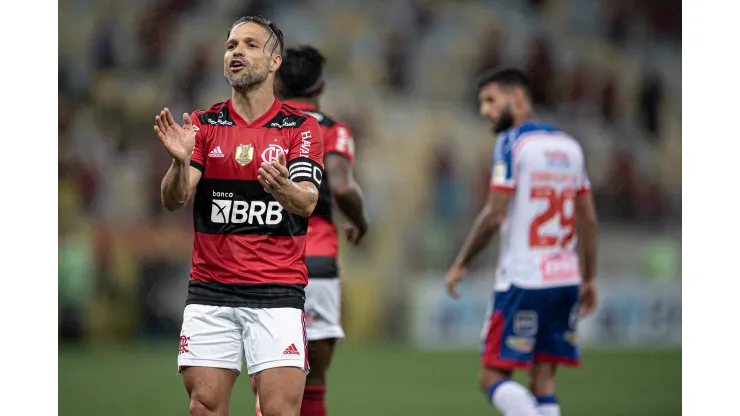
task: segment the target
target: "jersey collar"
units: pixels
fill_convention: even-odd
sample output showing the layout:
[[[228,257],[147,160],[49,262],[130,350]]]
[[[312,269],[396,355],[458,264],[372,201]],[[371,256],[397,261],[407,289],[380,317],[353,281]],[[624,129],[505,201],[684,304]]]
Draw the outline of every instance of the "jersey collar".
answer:
[[[282,103],[278,100],[276,96],[272,105],[269,110],[253,121],[251,124],[246,122],[235,110],[231,99],[228,100],[228,106],[232,119],[237,126],[249,127],[250,128],[260,127],[264,125],[273,118],[277,115],[281,108]]]
[[[514,129],[520,129],[525,128],[525,129],[534,127],[540,125],[542,125],[541,124],[533,120],[526,120],[523,122],[517,127]]]

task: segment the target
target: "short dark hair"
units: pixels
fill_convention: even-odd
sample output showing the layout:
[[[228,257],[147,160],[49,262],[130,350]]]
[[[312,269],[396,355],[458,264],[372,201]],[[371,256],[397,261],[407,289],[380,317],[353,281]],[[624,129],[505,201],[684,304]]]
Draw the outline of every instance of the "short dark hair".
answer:
[[[525,72],[519,69],[513,68],[503,68],[501,69],[492,69],[485,72],[479,76],[477,83],[477,92],[489,84],[496,83],[506,87],[521,87],[530,99],[532,96],[532,91],[531,80]]]
[[[249,22],[254,23],[261,26],[271,34],[266,44],[269,44],[270,39],[274,36],[276,41],[271,53],[276,53],[282,55],[284,44],[284,40],[283,33],[274,21],[269,20],[262,16],[244,16],[235,21],[227,32],[227,39],[230,37],[231,33],[236,26]]]
[[[278,70],[278,75],[281,81],[282,89],[281,94],[285,97],[309,97],[315,95],[319,90],[323,81],[323,69],[326,59],[315,47],[305,45],[287,49],[284,55],[282,64]]]

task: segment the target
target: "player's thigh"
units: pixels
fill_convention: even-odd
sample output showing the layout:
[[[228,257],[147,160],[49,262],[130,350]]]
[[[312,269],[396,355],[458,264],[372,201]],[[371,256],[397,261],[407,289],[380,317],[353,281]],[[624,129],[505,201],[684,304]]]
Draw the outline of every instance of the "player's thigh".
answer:
[[[295,308],[239,308],[238,313],[243,326],[244,347],[249,375],[251,376],[268,369],[280,367],[295,367],[306,373],[309,369],[306,349],[307,339],[303,311]]]
[[[296,367],[274,367],[260,371],[255,376],[255,380],[259,397],[261,410],[264,415],[298,416],[299,415],[305,384],[306,376],[304,371]]]
[[[483,348],[481,355],[481,363],[482,367],[504,373],[519,369],[525,370],[530,368],[534,357],[534,347],[537,331],[537,314],[527,302],[527,291],[512,286],[509,290],[502,292],[494,292],[493,307],[489,310],[482,334]]]
[[[311,370],[308,374],[306,380],[306,385],[311,386],[317,386],[321,387],[326,385],[326,374],[330,366],[333,355],[334,348],[336,344],[336,339],[323,339],[308,342],[308,354],[309,366]]]
[[[243,359],[243,327],[236,314],[235,308],[193,304],[185,306],[178,350],[178,369],[185,367],[208,367],[228,369],[239,374]]]
[[[329,339],[343,339],[345,334],[341,325],[341,284],[338,278],[334,277],[332,278],[310,278],[306,288],[305,317],[307,337],[308,341],[315,341]]]
[[[310,278],[306,289],[305,316],[308,345],[308,357],[311,370],[307,377],[306,385],[317,386],[324,386],[326,373],[330,365],[336,340],[343,339],[345,334],[341,325],[341,286],[340,281],[336,276],[327,278]]]
[[[540,301],[543,308],[540,314],[539,327],[534,357],[535,362],[552,365],[580,366],[580,352],[576,340],[576,333],[579,292],[580,288],[574,285],[547,289],[542,291],[547,296]]]
[[[293,308],[239,308],[239,314],[244,326],[244,345],[249,375],[254,375],[261,406],[263,414],[288,414],[299,409],[309,365],[307,358],[307,342],[303,310]]]
[[[221,409],[228,409],[228,404],[234,383],[240,371],[243,358],[242,329],[237,319],[233,308],[204,305],[189,305],[185,308],[178,349],[178,371],[182,373],[184,383],[192,402],[202,403],[208,410]]]

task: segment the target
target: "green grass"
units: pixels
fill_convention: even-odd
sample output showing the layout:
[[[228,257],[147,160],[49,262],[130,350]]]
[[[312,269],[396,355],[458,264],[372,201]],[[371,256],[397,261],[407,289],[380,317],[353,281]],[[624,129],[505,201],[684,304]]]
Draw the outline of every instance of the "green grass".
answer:
[[[360,347],[341,345],[333,365],[329,381],[328,406],[330,414],[335,416],[426,415],[496,415],[477,389],[477,371],[478,357],[475,352],[420,352],[403,346],[388,346]],[[59,355],[59,414],[63,416],[188,415],[188,400],[176,370],[176,344],[167,347],[142,345],[81,350],[61,348]],[[559,397],[564,415],[634,416],[643,415],[681,415],[681,350],[657,351],[588,351],[584,354],[582,367],[576,370],[564,369],[559,374]],[[239,377],[232,399],[231,415],[253,415],[253,397],[247,376]]]

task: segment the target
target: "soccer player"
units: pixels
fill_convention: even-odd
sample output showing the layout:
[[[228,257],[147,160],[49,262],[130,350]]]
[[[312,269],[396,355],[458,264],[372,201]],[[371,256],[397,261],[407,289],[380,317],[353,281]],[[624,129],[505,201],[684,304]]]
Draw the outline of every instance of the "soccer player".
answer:
[[[445,278],[450,295],[457,298],[456,284],[464,277],[468,264],[500,229],[500,248],[492,310],[483,333],[484,343],[481,357],[480,388],[494,406],[505,416],[560,415],[556,392],[556,369],[558,365],[579,366],[579,352],[575,340],[576,320],[591,313],[596,305],[595,273],[597,241],[597,222],[581,147],[570,135],[551,126],[532,121],[532,105],[530,81],[524,73],[514,68],[485,73],[478,86],[481,115],[491,121],[494,132],[499,134],[493,156],[493,172],[489,196],[458,256]],[[514,369],[530,370],[530,391],[510,378]]]
[[[356,245],[366,233],[368,226],[363,207],[363,194],[352,173],[352,165],[354,161],[354,146],[352,134],[348,126],[334,120],[319,110],[319,97],[324,90],[323,70],[325,59],[318,50],[310,46],[286,49],[276,81],[276,91],[286,104],[317,119],[324,139],[324,162],[326,175],[319,191],[319,201],[309,221],[306,249],[309,283],[306,289],[306,324],[308,344],[308,355],[311,371],[307,377],[301,410],[301,416],[325,416],[327,412],[324,397],[327,390],[326,377],[336,341],[345,337],[340,321],[340,301],[341,295],[337,264],[338,246],[338,235],[332,219],[332,210],[334,203],[349,221],[343,225],[347,240]],[[259,397],[256,414],[260,414]]]
[[[228,415],[231,390],[246,358],[248,375],[254,376],[264,412],[270,415],[299,415],[306,375],[309,370],[306,352],[306,336],[303,310],[307,280],[305,245],[309,217],[317,204],[323,173],[323,141],[317,120],[283,104],[273,94],[274,77],[282,61],[283,36],[276,24],[261,17],[242,17],[231,27],[225,44],[224,76],[232,88],[232,98],[191,115],[183,114],[183,127],[176,124],[167,108],[156,117],[154,129],[174,161],[162,182],[161,195],[165,207],[170,210],[182,209],[194,192],[194,243],[191,276],[179,345],[178,368],[189,396],[191,415]]]

